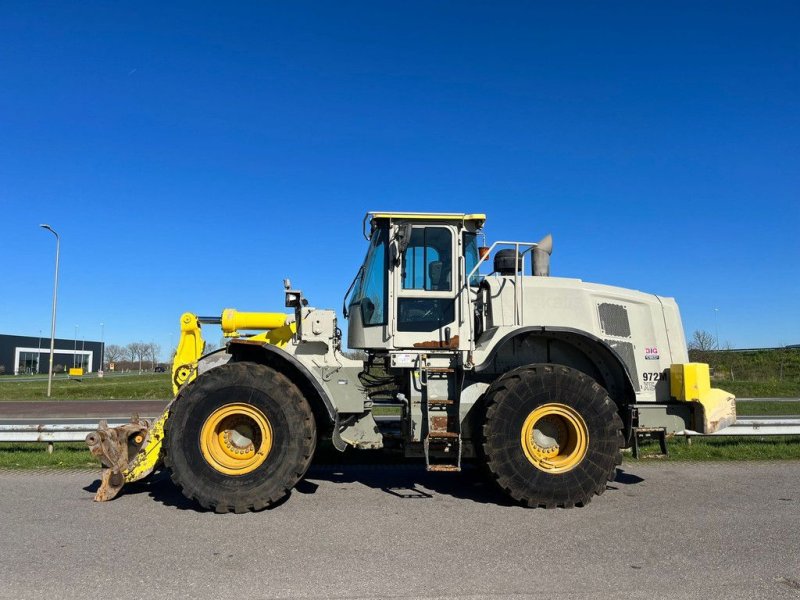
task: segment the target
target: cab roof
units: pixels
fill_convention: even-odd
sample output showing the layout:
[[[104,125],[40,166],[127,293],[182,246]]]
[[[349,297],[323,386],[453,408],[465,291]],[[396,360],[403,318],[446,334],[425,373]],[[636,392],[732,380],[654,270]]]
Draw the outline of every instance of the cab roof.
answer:
[[[475,222],[476,226],[481,228],[486,219],[486,215],[478,213],[469,214],[461,213],[435,213],[413,212],[398,212],[376,211],[367,213],[366,220],[383,219],[412,220],[464,222],[470,221]]]

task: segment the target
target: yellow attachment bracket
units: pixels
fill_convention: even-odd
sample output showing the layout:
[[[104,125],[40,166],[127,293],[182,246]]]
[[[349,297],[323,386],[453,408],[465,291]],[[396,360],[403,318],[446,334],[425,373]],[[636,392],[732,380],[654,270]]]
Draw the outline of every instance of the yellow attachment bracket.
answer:
[[[254,341],[261,341],[282,348],[286,346],[290,342],[296,331],[296,324],[293,322],[281,327],[252,336],[250,339]]]
[[[196,377],[197,367],[197,362],[203,353],[205,345],[201,331],[201,327],[197,316],[188,312],[182,315],[180,319],[181,335],[173,362],[172,369],[172,385],[174,394],[177,395],[180,387],[191,381]]]
[[[123,471],[125,482],[130,483],[141,479],[149,475],[158,464],[164,435],[164,425],[169,415],[169,405],[162,414],[154,423],[149,430],[147,434],[147,440],[145,444],[139,451],[136,456],[130,463],[127,470]]]
[[[225,337],[239,337],[239,331],[246,330],[273,330],[284,327],[287,319],[287,315],[283,313],[255,312],[242,312],[229,308],[223,311],[221,318],[221,327]]]
[[[671,396],[679,401],[696,402],[701,405],[703,418],[702,422],[698,419],[695,426],[700,433],[708,434],[713,433],[735,423],[736,419],[735,396],[727,391],[711,387],[709,365],[704,363],[686,363],[684,364],[672,364],[670,368],[670,386]]]

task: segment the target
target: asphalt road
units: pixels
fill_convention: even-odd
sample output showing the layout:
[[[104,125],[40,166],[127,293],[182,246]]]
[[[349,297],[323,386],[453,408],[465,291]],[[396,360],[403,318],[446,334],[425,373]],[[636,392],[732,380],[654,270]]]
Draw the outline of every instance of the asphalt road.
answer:
[[[273,510],[247,515],[220,515],[195,511],[163,476],[136,486],[112,503],[95,504],[91,500],[97,476],[89,472],[0,472],[0,598],[305,598],[514,598],[573,599],[628,598],[769,599],[800,598],[800,462],[627,465],[603,496],[581,509],[543,511],[510,506],[472,471],[459,474],[429,474],[405,465],[315,467],[288,500]]]

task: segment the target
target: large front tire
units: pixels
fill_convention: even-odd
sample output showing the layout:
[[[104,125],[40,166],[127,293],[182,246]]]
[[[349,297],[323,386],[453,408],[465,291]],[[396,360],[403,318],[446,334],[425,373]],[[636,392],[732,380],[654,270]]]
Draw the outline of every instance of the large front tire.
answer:
[[[241,362],[222,365],[202,374],[173,405],[165,426],[164,459],[172,474],[172,479],[186,497],[195,501],[204,508],[221,512],[243,512],[262,509],[272,505],[284,498],[305,473],[312,459],[316,443],[316,426],[310,406],[298,388],[285,376],[269,367],[255,363]]]
[[[482,451],[490,475],[507,494],[516,500],[531,507],[573,507],[587,504],[595,494],[602,494],[620,461],[623,441],[621,430],[623,426],[615,404],[599,384],[582,372],[560,365],[541,364],[519,367],[499,377],[487,392]]]

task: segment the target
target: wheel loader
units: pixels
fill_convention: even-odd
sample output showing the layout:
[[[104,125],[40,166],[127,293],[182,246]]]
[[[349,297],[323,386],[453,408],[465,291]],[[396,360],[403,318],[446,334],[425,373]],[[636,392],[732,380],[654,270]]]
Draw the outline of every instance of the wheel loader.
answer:
[[[350,352],[345,353],[336,311],[311,307],[301,292],[284,281],[286,313],[253,313],[226,309],[217,317],[181,315],[181,336],[172,367],[174,399],[154,423],[138,419],[114,429],[102,424],[86,441],[105,466],[95,500],[112,500],[126,483],[142,479],[158,468],[166,468],[183,494],[204,508],[220,512],[260,510],[281,501],[306,473],[320,440],[329,440],[336,450],[393,448],[444,477],[474,463],[514,501],[530,507],[583,507],[613,479],[623,451],[645,433],[666,436],[685,429],[709,434],[735,423],[735,400],[732,394],[711,387],[708,365],[689,362],[679,310],[673,298],[550,275],[552,237],[537,242],[496,241],[486,246],[483,214],[368,212],[363,223],[367,253],[345,295],[343,310]],[[229,340],[223,349],[203,354],[202,324],[218,324]],[[392,407],[397,419],[375,418],[377,407]]]

